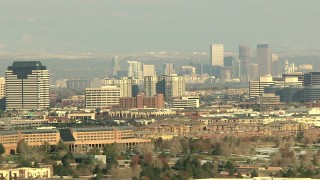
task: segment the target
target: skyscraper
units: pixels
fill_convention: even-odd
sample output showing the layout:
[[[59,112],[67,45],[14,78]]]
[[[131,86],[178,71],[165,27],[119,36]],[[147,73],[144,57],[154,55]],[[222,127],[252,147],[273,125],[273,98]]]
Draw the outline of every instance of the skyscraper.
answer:
[[[279,68],[279,58],[278,54],[273,54],[271,55],[272,59],[272,76],[277,77],[281,76],[280,75]]]
[[[6,110],[39,110],[44,109],[49,107],[49,70],[47,70],[46,66],[43,66],[40,61],[17,61],[13,62],[12,66],[9,66],[6,72],[5,78],[6,84]]]
[[[162,74],[166,75],[175,74],[175,68],[174,64],[170,63],[165,63],[163,67],[164,73]]]
[[[128,75],[128,77],[131,77],[141,80],[143,79],[143,76],[142,63],[137,61],[127,61],[128,65],[128,71],[127,69]]]
[[[210,62],[212,66],[223,66],[224,64],[224,48],[223,44],[214,44],[210,45],[210,61],[212,62]]]
[[[240,68],[240,78],[241,82],[248,82],[249,80],[249,75],[248,68],[249,64],[248,63],[250,56],[250,48],[248,46],[244,45],[239,45],[239,52]]]
[[[269,47],[269,44],[258,44],[257,47],[257,54],[258,66],[258,70],[259,76],[271,75],[272,71],[272,64],[271,51]]]
[[[113,73],[112,72],[113,77],[117,76],[118,75],[118,71],[122,70],[121,69],[120,64],[120,62],[117,56],[114,56],[112,59]]]

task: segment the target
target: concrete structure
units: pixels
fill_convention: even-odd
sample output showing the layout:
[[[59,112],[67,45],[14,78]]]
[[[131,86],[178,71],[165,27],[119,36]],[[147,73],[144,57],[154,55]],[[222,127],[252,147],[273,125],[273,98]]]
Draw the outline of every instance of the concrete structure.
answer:
[[[128,77],[123,77],[120,79],[109,79],[107,78],[103,80],[103,86],[115,86],[120,88],[121,92],[120,96],[123,97],[132,97],[132,87],[135,83],[136,85],[136,79]]]
[[[118,73],[121,69],[120,62],[117,56],[114,56],[112,59],[112,76],[115,77],[119,74]]]
[[[145,76],[144,79],[144,86],[145,96],[150,97],[154,96],[155,94],[156,96],[156,85],[158,81],[158,77],[156,76]]]
[[[245,83],[249,82],[249,74],[248,70],[249,62],[248,63],[250,56],[250,48],[248,46],[244,45],[239,45],[239,52],[240,68],[240,81]]]
[[[262,76],[256,81],[250,81],[249,84],[249,98],[256,98],[264,93],[264,88],[269,86],[275,84],[275,83],[272,78],[272,76]]]
[[[143,64],[143,77],[148,76],[155,76],[156,74],[154,65],[151,65]]]
[[[140,94],[138,94],[137,97],[123,97],[119,99],[119,106],[122,108],[130,108],[128,109],[137,108],[156,108],[160,109],[164,107],[164,98],[163,94],[157,94],[152,97],[147,97],[142,93]]]
[[[15,61],[12,65],[8,67],[5,77],[6,86],[6,110],[40,110],[45,109],[49,107],[49,70],[47,70],[46,66],[43,66],[40,61]]]
[[[175,69],[175,68],[174,64],[170,63],[165,63],[163,66],[163,75],[167,75],[176,74]]]
[[[250,63],[248,67],[248,79],[251,81],[257,80],[258,78],[258,64],[254,63]]]
[[[213,66],[223,66],[224,64],[224,48],[223,44],[211,44],[210,47],[210,64]]]
[[[257,98],[257,102],[262,105],[270,105],[279,104],[280,102],[280,96],[278,96],[273,93],[265,93],[263,94]]]
[[[127,61],[128,66],[127,69],[128,77],[131,77],[141,80],[143,79],[143,74],[142,63],[138,61]]]
[[[121,90],[119,87],[113,86],[103,86],[100,88],[87,88],[86,91],[86,95],[85,100],[86,104],[86,108],[102,108],[111,106],[115,105],[119,105],[119,98],[122,97],[121,94]]]
[[[5,96],[5,78],[4,77],[0,77],[0,99],[4,98]]]
[[[172,107],[175,108],[182,108],[186,109],[193,108],[198,108],[200,105],[200,98],[198,97],[185,96],[178,98],[174,98],[172,102]]]
[[[185,80],[183,76],[178,76],[175,74],[171,74],[173,75],[165,75],[160,77],[157,84],[157,93],[160,94],[164,94],[165,98],[165,101],[170,101],[175,97],[180,97],[185,95]]]
[[[27,142],[28,146],[34,147],[41,146],[44,142],[48,142],[51,145],[57,145],[61,141],[68,145],[70,150],[73,152],[86,152],[90,149],[94,147],[101,149],[108,144],[116,143],[120,150],[125,150],[130,148],[134,148],[137,144],[147,144],[151,143],[151,139],[145,139],[135,138],[133,132],[133,128],[128,126],[120,126],[116,127],[91,127],[79,128],[57,129],[26,130],[12,131],[0,131],[0,143],[4,146],[6,150],[6,154],[15,153],[17,146],[18,141],[23,139]]]
[[[259,76],[271,75],[272,71],[272,66],[271,51],[269,47],[269,44],[258,44],[257,47],[257,51],[258,69]]]
[[[279,68],[279,55],[277,54],[273,54],[271,55],[272,63],[272,70],[271,75],[274,77],[279,77],[281,74]]]
[[[82,79],[70,79],[66,81],[66,87],[69,89],[73,89],[84,90],[86,88],[90,88],[91,86],[91,82],[90,80]]]
[[[192,66],[181,66],[180,70],[180,74],[183,75],[190,74],[188,75],[196,74],[196,68]]]
[[[264,92],[267,93],[273,93],[278,96],[280,97],[280,102],[284,102],[288,103],[293,102],[304,102],[304,90],[302,86],[296,85],[285,86],[277,85],[270,85],[272,86],[265,87]]]

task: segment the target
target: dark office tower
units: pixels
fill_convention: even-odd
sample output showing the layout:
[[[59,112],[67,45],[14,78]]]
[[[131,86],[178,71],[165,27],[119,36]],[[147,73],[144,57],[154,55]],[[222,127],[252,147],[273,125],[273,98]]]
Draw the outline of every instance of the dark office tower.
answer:
[[[320,72],[311,72],[304,74],[304,79],[303,83],[304,89],[304,101],[307,102],[311,102],[320,101]]]
[[[257,52],[258,70],[259,76],[271,75],[272,69],[272,64],[271,51],[269,45],[270,44],[258,44],[257,47]]]
[[[249,74],[248,69],[249,63],[248,63],[250,56],[250,48],[248,46],[244,45],[239,45],[239,52],[240,68],[240,78],[241,82],[245,82],[245,83],[249,81]]]
[[[316,85],[320,86],[320,72],[308,72],[310,73],[305,73],[304,75],[303,86],[307,86]]]
[[[112,72],[113,77],[117,76],[119,71],[121,70],[120,67],[121,69],[120,64],[120,62],[117,56],[114,56],[112,59],[113,73]]]
[[[46,66],[43,66],[40,61],[16,61],[10,66],[8,68],[5,75],[6,86],[6,110],[40,110],[45,109],[49,107],[49,70],[47,70]]]
[[[225,56],[224,59],[224,66],[227,67],[232,67],[233,63],[235,59],[233,56]]]

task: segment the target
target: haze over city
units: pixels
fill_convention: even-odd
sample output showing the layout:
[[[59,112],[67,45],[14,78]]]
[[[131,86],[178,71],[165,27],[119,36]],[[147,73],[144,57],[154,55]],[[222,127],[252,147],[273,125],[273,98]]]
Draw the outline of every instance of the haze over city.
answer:
[[[297,1],[293,0],[135,0],[0,0],[0,180],[33,179],[79,179],[100,180],[104,179],[135,180],[227,180],[307,180],[320,179],[320,26],[318,22],[320,0]]]
[[[259,43],[267,43],[272,44],[272,49],[278,52],[308,50],[319,50],[320,27],[316,20],[320,15],[318,8],[320,4],[318,0],[299,1],[285,0],[270,0],[266,1],[246,0],[234,1],[212,0],[193,1],[189,0],[163,0],[159,1],[137,0],[102,1],[94,0],[55,0],[51,1],[31,0],[16,1],[8,0],[1,0],[0,15],[0,55],[21,54],[37,54],[41,55],[60,54],[93,55],[106,54],[110,55],[119,54],[128,54],[155,51],[180,52],[188,52],[192,51],[207,52],[209,44],[215,42],[225,44],[225,51],[236,51],[238,44],[247,44],[253,47]]]

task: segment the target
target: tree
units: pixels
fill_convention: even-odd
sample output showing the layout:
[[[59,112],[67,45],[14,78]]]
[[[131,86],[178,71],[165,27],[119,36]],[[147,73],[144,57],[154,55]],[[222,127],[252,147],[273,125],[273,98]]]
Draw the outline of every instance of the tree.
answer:
[[[35,167],[33,168],[40,168],[40,166],[37,160],[35,161],[33,166]]]
[[[21,139],[23,140],[18,141],[17,146],[17,153],[22,155],[26,155],[29,151],[29,147],[26,141],[24,140],[26,139]]]
[[[109,173],[112,167],[113,167],[118,164],[117,159],[117,158],[119,151],[117,147],[117,144],[115,143],[111,144],[108,144],[108,145],[104,147],[103,152],[104,155],[106,155],[106,159],[107,163],[106,168],[106,172]]]
[[[46,152],[52,151],[51,150],[51,145],[46,141],[44,142],[43,143],[40,147],[41,151]]]
[[[2,155],[3,154],[5,153],[5,149],[2,143],[0,143],[0,158]]]
[[[255,177],[259,177],[259,176],[255,169],[251,172],[251,178]]]

